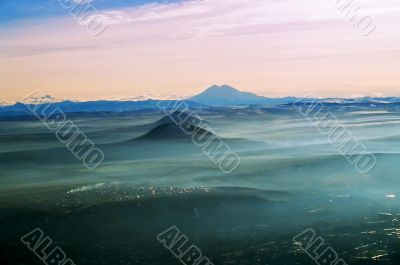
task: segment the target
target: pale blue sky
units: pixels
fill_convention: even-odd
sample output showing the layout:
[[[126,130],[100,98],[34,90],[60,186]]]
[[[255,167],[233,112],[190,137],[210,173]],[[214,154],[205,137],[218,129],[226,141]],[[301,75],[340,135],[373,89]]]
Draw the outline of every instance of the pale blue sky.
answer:
[[[68,14],[61,5],[59,1],[75,1],[73,0],[0,0],[0,23],[30,19],[51,17],[60,16],[67,16]],[[136,6],[151,3],[165,3],[176,2],[180,0],[95,0],[91,2],[98,10],[103,10]]]

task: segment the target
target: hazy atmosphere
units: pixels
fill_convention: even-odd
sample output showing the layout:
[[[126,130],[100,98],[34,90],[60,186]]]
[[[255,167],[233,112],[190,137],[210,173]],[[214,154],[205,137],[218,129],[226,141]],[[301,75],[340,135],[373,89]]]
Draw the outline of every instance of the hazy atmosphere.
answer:
[[[245,0],[159,0],[0,0],[0,265],[227,265],[238,264],[267,265],[398,265],[400,261],[400,96],[400,2],[393,0]]]

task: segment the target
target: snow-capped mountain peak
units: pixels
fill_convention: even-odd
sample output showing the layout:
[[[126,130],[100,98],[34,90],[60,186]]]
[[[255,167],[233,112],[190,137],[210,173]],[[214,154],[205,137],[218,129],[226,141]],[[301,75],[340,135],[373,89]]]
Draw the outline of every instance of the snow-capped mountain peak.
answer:
[[[50,95],[41,95],[35,94],[30,97],[28,97],[22,100],[21,103],[26,104],[43,104],[61,102],[65,100],[63,99],[59,99],[54,97]]]
[[[0,106],[7,106],[12,105],[12,103],[8,101],[2,100],[0,98]]]

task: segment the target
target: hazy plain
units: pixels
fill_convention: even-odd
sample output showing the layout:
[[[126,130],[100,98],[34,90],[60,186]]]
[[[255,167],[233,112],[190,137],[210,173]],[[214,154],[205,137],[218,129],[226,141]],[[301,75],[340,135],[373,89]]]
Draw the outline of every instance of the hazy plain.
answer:
[[[140,263],[178,264],[154,238],[169,226],[176,225],[192,238],[215,263],[227,264],[233,262],[266,264],[313,264],[311,260],[290,241],[292,237],[309,226],[321,232],[329,243],[350,262],[357,264],[396,264],[399,260],[398,247],[399,231],[398,175],[400,156],[400,117],[397,108],[361,106],[330,106],[341,123],[345,125],[377,158],[376,166],[369,174],[362,174],[338,152],[331,142],[290,105],[272,107],[214,108],[196,110],[215,134],[221,137],[241,158],[240,168],[230,174],[225,174],[189,139],[137,139],[151,130],[164,115],[160,112],[132,112],[121,115],[84,115],[72,120],[106,154],[103,164],[95,170],[89,170],[67,150],[47,128],[38,121],[3,121],[0,125],[0,198],[1,248],[4,254],[0,258],[10,264],[35,264],[34,257],[24,254],[16,259],[14,253],[24,253],[23,247],[18,243],[19,237],[38,226],[50,232],[77,261],[86,264],[122,264],[133,260]]]

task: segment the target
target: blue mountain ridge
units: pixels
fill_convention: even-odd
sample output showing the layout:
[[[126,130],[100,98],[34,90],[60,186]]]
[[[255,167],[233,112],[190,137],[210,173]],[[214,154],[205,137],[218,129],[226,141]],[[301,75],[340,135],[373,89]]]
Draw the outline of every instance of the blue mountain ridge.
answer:
[[[189,108],[226,107],[260,105],[277,105],[292,104],[298,102],[304,102],[317,100],[328,105],[348,105],[346,104],[356,105],[371,106],[385,104],[400,104],[400,97],[383,97],[385,98],[373,97],[351,98],[350,99],[342,98],[326,98],[322,99],[310,98],[303,99],[296,97],[268,98],[249,92],[243,92],[228,85],[217,86],[213,85],[202,92],[194,96],[180,101],[185,102]],[[160,104],[164,108],[177,106],[178,100],[160,100],[128,101],[118,101],[104,100],[80,102],[68,101],[45,103],[52,106],[47,110],[49,111],[59,108],[66,113],[84,113],[117,112],[156,110],[160,110]],[[0,106],[0,117],[12,117],[28,115],[32,115],[27,107],[33,107],[33,104],[25,104],[19,102],[13,105]]]

